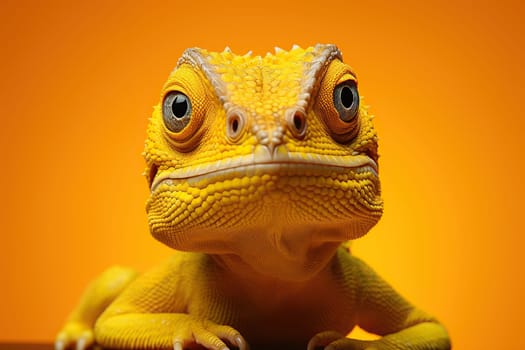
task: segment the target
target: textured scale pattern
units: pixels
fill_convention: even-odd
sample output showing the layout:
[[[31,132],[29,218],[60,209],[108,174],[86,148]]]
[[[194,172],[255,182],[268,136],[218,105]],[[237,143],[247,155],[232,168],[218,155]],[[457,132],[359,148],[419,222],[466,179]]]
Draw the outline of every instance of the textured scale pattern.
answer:
[[[123,267],[112,267],[90,284],[55,341],[56,350],[75,347],[82,350],[95,343],[107,348],[130,349],[204,349],[225,350],[233,347],[245,350],[282,349],[370,349],[450,349],[450,342],[446,330],[436,319],[410,304],[361,260],[351,255],[346,242],[366,234],[381,218],[383,207],[379,177],[376,133],[366,107],[359,103],[356,74],[342,60],[341,52],[333,45],[317,45],[304,49],[295,45],[290,51],[279,49],[265,56],[237,55],[227,49],[219,53],[196,48],[186,50],[165,84],[148,126],[144,155],[150,194],[146,207],[150,231],[156,239],[178,251],[164,264],[142,274]],[[344,337],[357,325],[380,337],[367,341]],[[347,88],[345,100],[337,93]]]
[[[276,53],[264,56],[236,55],[229,50],[219,53],[196,49],[189,50],[179,61],[173,77],[188,65],[205,76],[204,84],[214,92],[215,114],[207,113],[203,126],[205,133],[193,152],[186,154],[172,151],[166,139],[159,106],[155,109],[145,153],[149,165],[158,168],[158,176],[167,178],[155,187],[147,206],[151,230],[156,237],[169,245],[183,249],[188,235],[193,230],[212,229],[217,232],[221,229],[243,229],[271,224],[284,227],[327,222],[344,222],[347,226],[346,239],[354,238],[365,233],[379,219],[382,209],[377,176],[360,168],[344,168],[330,165],[347,164],[365,149],[376,155],[377,137],[365,108],[360,109],[360,126],[353,141],[343,146],[328,133],[324,120],[318,116],[319,110],[326,109],[323,99],[318,102],[311,95],[319,94],[331,101],[332,90],[321,88],[320,78],[323,73],[328,86],[335,85],[340,76],[325,72],[330,64],[339,64],[340,52],[332,45],[320,45],[304,49],[296,46],[289,51],[277,49]],[[233,142],[225,142],[227,131],[225,125],[232,114],[241,119],[245,134]],[[289,117],[298,111],[303,114],[307,125],[305,135],[298,138],[289,129]],[[225,164],[231,167],[246,165],[234,173],[199,175],[212,172]],[[280,167],[266,167],[262,164],[274,159],[281,162]],[[312,162],[323,163],[323,167],[311,166]],[[168,78],[167,90],[173,88]]]

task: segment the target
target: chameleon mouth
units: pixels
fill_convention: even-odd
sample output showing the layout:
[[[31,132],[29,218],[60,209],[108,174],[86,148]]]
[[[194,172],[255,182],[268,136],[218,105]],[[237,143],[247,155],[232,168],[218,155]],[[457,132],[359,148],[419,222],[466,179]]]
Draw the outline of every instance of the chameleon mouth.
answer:
[[[261,160],[253,154],[232,158],[223,159],[210,164],[205,164],[179,169],[172,172],[163,174],[156,176],[152,182],[150,190],[153,192],[163,183],[171,184],[177,182],[185,182],[190,184],[215,177],[220,178],[241,178],[246,175],[283,174],[293,173],[297,175],[301,174],[308,175],[323,174],[335,172],[338,173],[344,173],[351,170],[357,173],[368,173],[372,175],[372,178],[378,181],[378,167],[376,162],[370,157],[364,154],[349,156],[336,156],[312,154],[293,154],[289,153],[284,160]]]

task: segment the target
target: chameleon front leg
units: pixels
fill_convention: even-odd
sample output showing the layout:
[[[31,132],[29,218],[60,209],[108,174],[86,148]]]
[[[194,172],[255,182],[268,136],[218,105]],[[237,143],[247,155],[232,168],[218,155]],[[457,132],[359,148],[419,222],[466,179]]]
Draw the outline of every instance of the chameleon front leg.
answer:
[[[55,346],[55,350],[62,350],[74,345],[79,350],[89,347],[94,341],[94,337],[93,328],[98,317],[117,296],[134,280],[137,275],[136,271],[129,268],[116,266],[106,270],[96,279],[88,285],[78,304],[74,309],[68,318],[65,324],[56,337]]]
[[[246,350],[246,342],[238,331],[231,327],[218,324],[206,318],[207,313],[202,310],[207,308],[203,305],[208,299],[199,293],[210,288],[208,281],[211,273],[207,264],[207,258],[202,255],[180,253],[175,255],[164,264],[141,275],[97,318],[94,331],[95,342],[104,348],[119,349],[162,349],[179,350],[198,347],[216,350],[223,350],[232,345],[242,350]]]
[[[96,342],[104,347],[115,349],[170,349],[179,350],[196,347],[197,344],[207,349],[220,350],[228,349],[227,343],[243,350],[247,350],[247,343],[238,331],[231,327],[217,324],[208,320],[196,318],[187,314],[177,313],[158,313],[152,314],[132,313],[111,316],[98,321],[95,326]]]
[[[367,341],[347,338],[337,332],[331,331],[322,332],[314,336],[308,344],[308,350],[312,350],[322,346],[326,350],[391,350],[395,349],[418,350],[448,350],[451,346],[449,337],[445,328],[434,318],[414,307],[402,297],[387,283],[360,259],[351,256],[352,262],[347,267],[357,274],[359,302],[357,313],[358,325],[366,331],[383,336],[376,340]]]

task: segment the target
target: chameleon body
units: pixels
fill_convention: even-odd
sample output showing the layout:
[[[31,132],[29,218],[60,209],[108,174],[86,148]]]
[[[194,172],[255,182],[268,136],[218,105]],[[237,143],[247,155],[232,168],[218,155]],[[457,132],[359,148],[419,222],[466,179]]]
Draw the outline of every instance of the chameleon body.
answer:
[[[377,137],[372,124],[372,117],[359,102],[356,76],[334,45],[317,45],[305,49],[295,46],[289,51],[279,49],[265,56],[237,55],[227,49],[220,53],[195,48],[186,50],[165,84],[149,125],[145,148],[146,174],[151,191],[146,207],[151,233],[156,239],[177,250],[169,261],[140,276],[130,269],[117,267],[109,269],[91,284],[57,337],[56,349],[74,346],[81,350],[95,342],[106,348],[159,349],[207,348],[274,349],[448,349],[450,344],[446,329],[431,316],[411,305],[362,261],[351,254],[343,243],[366,234],[382,216],[377,160]],[[344,336],[356,325],[381,336],[375,340],[348,339]]]

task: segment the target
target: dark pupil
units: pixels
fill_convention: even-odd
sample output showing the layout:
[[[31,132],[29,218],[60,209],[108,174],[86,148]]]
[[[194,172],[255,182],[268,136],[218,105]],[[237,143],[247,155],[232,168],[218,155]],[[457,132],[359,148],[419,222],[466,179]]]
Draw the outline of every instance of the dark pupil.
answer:
[[[341,91],[341,101],[343,105],[345,108],[349,108],[352,106],[353,100],[353,94],[351,90],[348,86],[344,86]]]
[[[179,95],[174,98],[172,105],[172,111],[175,117],[179,118],[183,118],[186,114],[188,109],[188,104],[187,99],[183,96]]]

